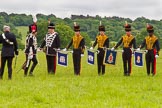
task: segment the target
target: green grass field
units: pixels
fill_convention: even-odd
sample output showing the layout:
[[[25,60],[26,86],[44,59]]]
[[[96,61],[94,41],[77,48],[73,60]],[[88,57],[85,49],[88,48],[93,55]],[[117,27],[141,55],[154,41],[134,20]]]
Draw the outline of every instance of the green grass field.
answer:
[[[132,74],[130,77],[123,76],[123,71],[121,54],[118,53],[116,66],[109,66],[111,65],[106,66],[106,74],[103,76],[98,76],[97,72],[97,68],[96,64],[92,65],[87,64],[86,57],[86,53],[82,60],[82,65],[81,76],[74,76],[71,54],[69,54],[69,61],[68,67],[64,67],[57,65],[56,74],[54,75],[48,75],[47,73],[45,56],[43,52],[38,52],[39,63],[36,68],[34,72],[34,77],[23,77],[23,70],[15,72],[20,69],[25,59],[25,55],[21,51],[17,59],[17,63],[16,67],[17,68],[13,68],[13,80],[8,80],[7,75],[7,67],[4,73],[3,80],[0,80],[0,107],[3,108],[161,108],[162,106],[162,72],[160,68],[162,61],[162,57],[160,56],[157,61],[157,75],[153,77],[151,76],[147,76],[145,67],[140,68],[133,65]],[[13,61],[13,67],[14,67],[14,59]]]
[[[87,64],[86,57],[86,53],[82,60],[82,65],[81,76],[74,76],[72,59],[69,53],[69,61],[68,67],[64,67],[57,65],[56,74],[54,75],[48,75],[47,73],[45,56],[43,52],[38,52],[38,57],[39,63],[36,68],[34,72],[34,77],[23,77],[23,70],[17,72],[21,67],[21,66],[25,60],[25,54],[21,51],[17,59],[17,64],[15,69],[14,66],[15,61],[13,59],[13,79],[8,81],[7,72],[7,67],[4,73],[3,80],[0,80],[0,108],[161,108],[162,106],[162,71],[160,67],[162,63],[162,59],[161,54],[157,61],[157,75],[153,77],[151,76],[147,77],[145,66],[140,68],[133,65],[132,70],[132,76],[128,77],[123,76],[123,67],[122,62],[121,53],[118,53],[116,66],[112,66],[110,65],[106,66],[106,74],[103,76],[98,76],[97,71],[97,65],[91,65]],[[23,38],[22,42],[26,41],[25,40],[26,32],[28,28],[26,27],[17,27],[22,34]]]

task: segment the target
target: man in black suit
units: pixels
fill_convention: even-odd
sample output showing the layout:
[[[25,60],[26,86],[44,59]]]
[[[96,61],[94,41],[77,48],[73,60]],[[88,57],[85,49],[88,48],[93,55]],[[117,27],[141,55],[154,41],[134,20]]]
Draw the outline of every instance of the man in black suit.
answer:
[[[4,78],[3,77],[3,75],[6,62],[7,60],[8,72],[8,79],[11,79],[12,77],[12,61],[14,56],[14,52],[17,56],[18,55],[18,51],[17,48],[18,50],[18,45],[16,40],[16,36],[12,33],[10,31],[10,26],[8,26],[4,25],[3,29],[4,33],[0,35],[0,43],[2,43],[2,47],[1,60],[1,64],[0,79]]]

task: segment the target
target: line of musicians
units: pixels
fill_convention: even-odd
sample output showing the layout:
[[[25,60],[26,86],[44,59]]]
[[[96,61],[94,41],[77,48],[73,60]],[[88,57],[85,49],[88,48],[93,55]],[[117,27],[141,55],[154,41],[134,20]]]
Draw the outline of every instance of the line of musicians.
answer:
[[[111,50],[115,50],[116,48],[122,44],[123,46],[123,51],[122,56],[123,62],[124,76],[129,76],[131,75],[132,65],[132,48],[134,48],[134,50],[140,51],[141,48],[146,47],[144,48],[148,51],[146,54],[146,61],[147,75],[150,75],[150,73],[154,76],[156,73],[156,58],[159,57],[159,53],[160,49],[158,38],[154,35],[154,29],[152,25],[149,24],[148,23],[146,28],[148,33],[148,36],[146,36],[142,43],[137,48],[136,43],[135,37],[131,34],[131,25],[126,22],[124,26],[126,34],[122,36],[118,43],[112,48],[111,49]],[[96,39],[94,43],[90,49],[93,49],[98,43],[98,47],[99,53],[97,54],[98,70],[98,75],[104,75],[105,71],[105,65],[103,64],[103,60],[105,51],[104,48],[109,48],[109,38],[104,34],[105,30],[105,27],[102,25],[99,26],[99,30],[100,34],[96,37]],[[102,69],[102,74],[101,72]]]
[[[146,62],[147,74],[150,75],[150,73],[154,76],[156,73],[156,59],[159,55],[160,48],[158,39],[154,34],[154,29],[152,25],[149,24],[148,23],[146,28],[148,33],[148,36],[146,36],[142,43],[137,48],[135,38],[131,33],[131,25],[126,22],[124,26],[126,34],[122,36],[118,43],[112,48],[111,49],[111,50],[115,50],[116,48],[122,44],[123,44],[123,51],[122,56],[123,62],[124,76],[129,76],[131,75],[132,65],[132,48],[139,51],[141,48],[146,47],[144,48],[148,51],[146,54]],[[80,75],[81,65],[81,56],[84,52],[85,46],[85,41],[83,37],[80,33],[80,26],[75,23],[74,26],[75,35],[72,37],[71,41],[63,51],[64,51],[68,50],[71,45],[73,45],[73,55],[74,73],[76,75]],[[109,48],[109,39],[107,35],[106,37],[105,30],[105,26],[100,23],[100,25],[98,29],[99,30],[99,34],[96,38],[95,41],[90,49],[93,49],[98,43],[98,48],[99,52],[97,55],[97,59],[98,75],[104,75],[105,73],[105,66],[103,63],[103,62],[105,51],[104,47],[105,48]]]
[[[154,29],[152,25],[148,24],[146,28],[148,33],[148,36],[146,36],[142,43],[137,48],[136,46],[136,42],[135,38],[131,33],[131,25],[126,22],[124,26],[126,34],[122,36],[118,43],[110,50],[115,50],[116,48],[122,44],[123,44],[123,51],[122,56],[123,62],[124,76],[130,76],[132,67],[132,60],[131,62],[132,54],[132,47],[136,50],[140,51],[139,50],[144,47],[145,47],[148,52],[146,54],[146,62],[147,74],[150,75],[150,73],[154,76],[156,73],[156,59],[159,55],[160,48],[158,39],[154,34]],[[56,54],[57,50],[60,50],[60,40],[59,35],[55,30],[55,26],[53,23],[49,22],[48,28],[48,32],[45,37],[40,47],[40,50],[44,49],[44,51],[46,55],[47,66],[47,70],[49,74],[55,74],[56,72]],[[36,56],[37,50],[37,40],[36,36],[37,32],[37,28],[36,21],[32,20],[35,22],[33,24],[29,26],[29,32],[30,32],[26,39],[26,46],[25,50],[26,60],[22,67],[24,70],[24,76],[28,75],[28,71],[30,64],[31,61],[33,61],[33,64],[30,70],[29,75],[33,77],[33,72],[35,68],[38,63]],[[67,47],[62,50],[64,51],[68,50],[72,45],[73,47],[73,53],[72,55],[73,59],[74,75],[80,75],[81,65],[81,57],[84,53],[85,47],[85,40],[83,36],[81,36],[80,31],[80,26],[75,23],[74,24],[74,29],[75,33]],[[104,47],[105,48],[109,48],[109,38],[105,33],[105,26],[100,23],[100,25],[98,29],[100,33],[96,37],[95,41],[90,49],[93,49],[98,43],[98,48],[99,52],[97,55],[97,59],[98,75],[104,75],[105,73],[105,66],[103,62],[105,51]],[[0,43],[2,43],[3,44],[1,60],[1,66],[0,77],[2,80],[4,68],[5,63],[4,59],[5,47],[7,50],[8,43],[4,39],[2,35],[0,35]],[[9,69],[9,78],[11,78],[12,74],[11,69]],[[8,38],[8,40],[12,42],[12,39]],[[13,44],[12,47],[14,47]]]

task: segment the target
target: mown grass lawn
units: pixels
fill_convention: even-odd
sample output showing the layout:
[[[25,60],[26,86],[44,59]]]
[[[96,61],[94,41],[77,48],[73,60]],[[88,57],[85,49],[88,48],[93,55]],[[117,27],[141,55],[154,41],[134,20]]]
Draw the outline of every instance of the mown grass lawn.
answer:
[[[140,68],[133,65],[132,74],[130,77],[123,76],[123,71],[121,55],[122,54],[118,53],[117,62],[116,66],[106,66],[106,74],[103,76],[97,76],[97,65],[90,65],[86,63],[86,53],[82,60],[82,69],[81,76],[74,76],[73,69],[71,54],[69,54],[69,62],[68,67],[64,67],[57,65],[57,71],[55,75],[48,75],[47,73],[45,56],[43,52],[38,52],[39,63],[36,68],[34,72],[34,77],[23,77],[23,70],[17,72],[15,71],[19,70],[25,59],[25,55],[21,51],[18,57],[16,68],[13,69],[13,79],[8,81],[7,77],[8,73],[7,72],[7,68],[4,74],[3,80],[0,80],[0,107],[3,108],[162,108],[162,72],[161,67],[162,61],[162,57],[160,56],[157,61],[157,75],[153,77],[151,76],[147,76],[145,67]],[[14,67],[14,60],[13,62],[13,67]]]

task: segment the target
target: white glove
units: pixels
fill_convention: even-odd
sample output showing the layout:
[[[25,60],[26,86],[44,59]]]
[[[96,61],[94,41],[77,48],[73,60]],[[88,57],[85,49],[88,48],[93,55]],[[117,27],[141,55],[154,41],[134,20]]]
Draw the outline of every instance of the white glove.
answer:
[[[140,48],[135,49],[138,51],[140,51]]]
[[[101,53],[99,52],[101,51],[97,50],[97,54]]]
[[[114,51],[114,47],[113,48],[112,46],[111,51]]]
[[[60,51],[60,48],[58,48],[57,51]]]
[[[93,50],[93,47],[90,47],[90,50]]]
[[[156,54],[155,57],[156,58],[158,58],[160,56]]]
[[[81,54],[81,57],[85,56],[83,55],[85,54]]]
[[[65,49],[64,47],[63,51],[67,51],[66,47]]]

